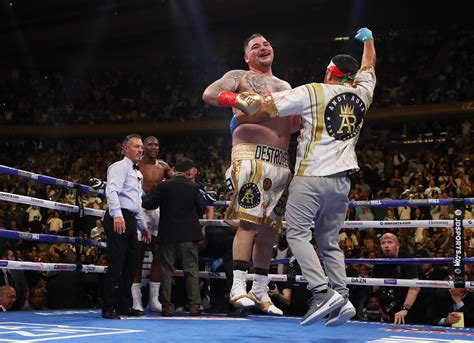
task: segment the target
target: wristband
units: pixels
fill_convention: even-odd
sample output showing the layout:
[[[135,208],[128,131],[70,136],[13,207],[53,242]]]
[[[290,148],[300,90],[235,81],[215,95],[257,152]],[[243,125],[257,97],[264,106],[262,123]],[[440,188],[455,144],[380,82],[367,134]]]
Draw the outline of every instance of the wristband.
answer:
[[[236,101],[238,94],[238,93],[231,92],[227,91],[223,91],[218,94],[217,101],[219,106],[226,107],[235,107],[237,101]]]
[[[401,308],[401,310],[406,310],[408,313],[409,309],[410,308],[407,308],[404,304]]]

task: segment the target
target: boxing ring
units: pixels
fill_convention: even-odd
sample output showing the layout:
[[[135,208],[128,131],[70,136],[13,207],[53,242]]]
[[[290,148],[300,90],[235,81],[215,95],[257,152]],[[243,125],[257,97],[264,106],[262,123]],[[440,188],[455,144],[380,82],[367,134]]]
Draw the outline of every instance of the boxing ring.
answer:
[[[335,328],[325,327],[323,322],[304,327],[299,324],[300,318],[252,315],[242,318],[233,318],[222,315],[205,315],[193,318],[185,314],[178,314],[174,317],[163,317],[153,312],[146,312],[143,317],[124,317],[120,320],[103,320],[99,309],[90,310],[30,311],[0,312],[0,342],[28,342],[57,341],[73,339],[77,342],[105,341],[122,342],[162,341],[217,342],[237,341],[252,342],[401,342],[474,342],[474,329],[419,325],[396,325],[390,323],[351,321],[340,327]],[[474,220],[463,220],[463,206],[474,203],[474,198],[462,199],[428,199],[360,201],[351,203],[350,207],[421,206],[454,206],[454,220],[394,221],[346,221],[344,228],[453,227],[455,257],[432,258],[390,259],[390,263],[435,263],[452,264],[454,273],[454,280],[412,280],[351,277],[347,278],[348,285],[448,288],[459,287],[474,289],[474,281],[464,281],[464,263],[474,263],[474,258],[464,258],[463,227],[474,227]],[[36,206],[75,213],[80,217],[86,215],[102,217],[105,211],[83,207],[79,200],[78,205],[72,205],[10,193],[0,192],[0,200]],[[15,239],[51,243],[68,243],[76,245],[76,251],[82,251],[85,245],[105,249],[107,244],[79,237],[71,237],[4,230],[0,230],[0,238]],[[0,260],[0,268],[45,271],[58,271],[65,272],[78,270],[88,273],[104,273],[107,267],[102,266],[59,263],[41,263]],[[76,189],[79,194],[86,193],[104,195],[104,191],[88,186],[16,169],[0,165],[0,173],[28,179],[60,187]],[[371,259],[346,259],[346,263],[387,264],[387,258]],[[224,273],[201,271],[200,278],[226,278]],[[218,220],[202,220],[201,224],[210,226],[227,225]],[[287,281],[287,274],[270,274],[272,281]],[[274,260],[273,264],[287,263],[288,259]],[[302,276],[296,276],[296,282],[306,282]],[[226,205],[226,202],[217,202],[216,205]],[[177,271],[176,276],[182,276],[182,271]],[[253,275],[249,273],[248,278],[252,279]]]

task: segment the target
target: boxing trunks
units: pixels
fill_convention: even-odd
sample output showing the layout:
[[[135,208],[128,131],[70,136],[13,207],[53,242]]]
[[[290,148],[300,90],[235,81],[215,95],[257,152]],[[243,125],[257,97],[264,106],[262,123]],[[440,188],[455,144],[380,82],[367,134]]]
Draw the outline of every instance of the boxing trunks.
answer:
[[[232,226],[237,226],[239,220],[245,221],[257,224],[266,224],[278,231],[281,229],[281,218],[284,213],[287,198],[288,186],[291,180],[291,174],[288,162],[288,153],[278,148],[261,144],[245,144],[237,144],[232,148],[231,165],[226,174],[226,186],[232,195],[231,202],[226,212],[225,221]]]

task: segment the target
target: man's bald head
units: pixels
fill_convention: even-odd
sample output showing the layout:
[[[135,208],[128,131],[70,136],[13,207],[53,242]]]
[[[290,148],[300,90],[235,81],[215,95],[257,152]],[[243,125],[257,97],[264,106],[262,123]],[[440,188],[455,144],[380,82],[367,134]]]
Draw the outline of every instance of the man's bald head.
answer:
[[[384,256],[389,257],[395,258],[398,257],[400,246],[397,236],[391,233],[385,233],[380,239],[380,245],[382,252]]]
[[[0,306],[1,306],[7,311],[11,309],[13,305],[16,300],[16,292],[14,288],[8,285],[7,285],[0,287]]]

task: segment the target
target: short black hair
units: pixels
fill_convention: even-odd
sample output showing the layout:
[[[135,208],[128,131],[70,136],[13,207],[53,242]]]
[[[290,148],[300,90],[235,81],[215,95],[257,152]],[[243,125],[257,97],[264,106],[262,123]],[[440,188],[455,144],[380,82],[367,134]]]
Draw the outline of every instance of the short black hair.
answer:
[[[247,38],[244,42],[243,49],[244,47],[244,52],[246,52],[246,48],[247,48],[250,41],[255,38],[260,37],[264,38],[265,37],[261,34],[259,33],[255,33],[253,34]]]
[[[349,55],[345,54],[341,54],[333,57],[331,61],[335,64],[340,71],[345,74],[347,73],[351,73],[350,75],[354,76],[357,72],[359,68],[359,64],[357,60],[353,57]]]
[[[145,145],[149,142],[148,141],[152,140],[156,140],[159,144],[159,141],[157,137],[153,136],[149,136],[145,138],[143,142]]]
[[[176,161],[175,168],[175,170],[178,172],[185,172],[196,166],[193,160],[192,160],[188,158],[184,157]]]

